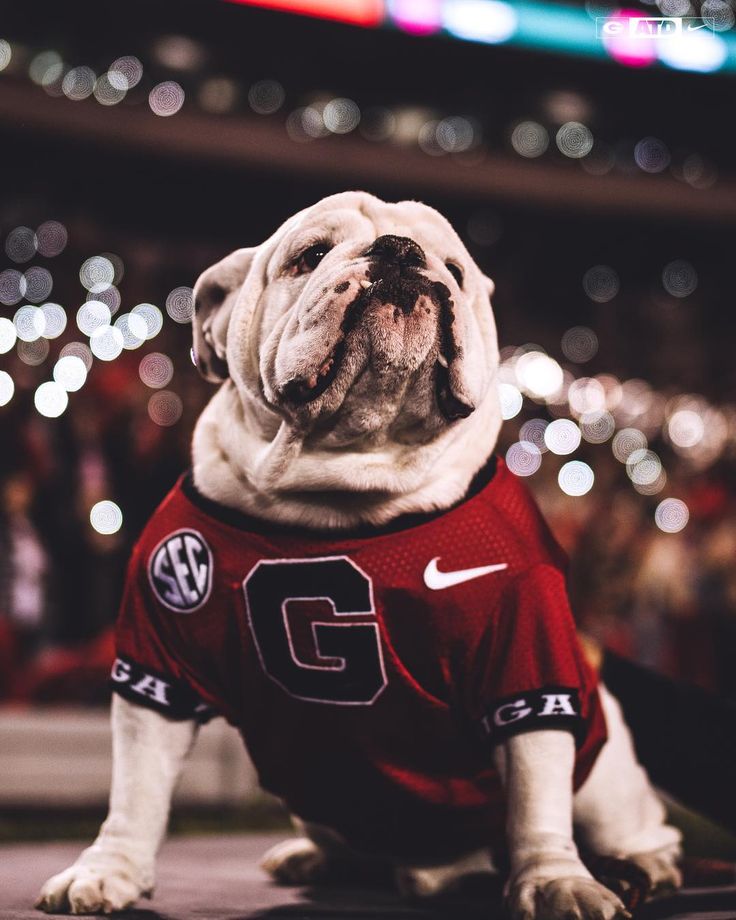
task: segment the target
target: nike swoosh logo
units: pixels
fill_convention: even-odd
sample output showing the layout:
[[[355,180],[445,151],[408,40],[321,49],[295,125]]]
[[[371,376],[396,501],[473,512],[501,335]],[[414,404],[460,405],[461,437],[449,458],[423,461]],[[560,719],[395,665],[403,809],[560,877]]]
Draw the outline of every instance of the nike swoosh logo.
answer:
[[[687,28],[688,31],[694,31],[702,29],[707,27],[707,23],[704,23],[696,26],[688,23]]]
[[[475,579],[484,575],[508,569],[508,563],[495,564],[448,572],[440,572],[437,565],[440,557],[435,557],[426,566],[423,576],[425,585],[432,590],[440,590],[450,587]]]

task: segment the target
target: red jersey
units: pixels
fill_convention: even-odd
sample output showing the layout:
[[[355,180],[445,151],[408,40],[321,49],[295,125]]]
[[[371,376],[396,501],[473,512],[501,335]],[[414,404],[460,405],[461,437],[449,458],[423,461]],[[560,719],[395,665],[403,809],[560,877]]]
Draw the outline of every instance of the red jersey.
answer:
[[[156,511],[134,549],[117,626],[117,655],[111,680],[116,693],[175,719],[222,715],[241,731],[264,788],[282,798],[294,815],[336,829],[357,849],[408,862],[442,860],[503,840],[503,793],[492,756],[492,745],[514,733],[551,727],[574,732],[577,741],[576,788],[585,779],[606,736],[594,674],[582,658],[566,596],[563,556],[524,485],[497,459],[478,475],[466,499],[448,511],[402,519],[385,528],[323,533],[259,522],[205,499],[183,477]]]

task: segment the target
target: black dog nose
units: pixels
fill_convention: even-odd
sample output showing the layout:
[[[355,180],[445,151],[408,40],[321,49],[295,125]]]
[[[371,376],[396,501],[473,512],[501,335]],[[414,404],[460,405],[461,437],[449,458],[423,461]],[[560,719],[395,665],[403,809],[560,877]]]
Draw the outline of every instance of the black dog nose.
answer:
[[[413,240],[407,237],[392,235],[379,236],[365,253],[367,257],[386,263],[395,263],[403,266],[421,268],[426,267],[426,256],[421,247]]]

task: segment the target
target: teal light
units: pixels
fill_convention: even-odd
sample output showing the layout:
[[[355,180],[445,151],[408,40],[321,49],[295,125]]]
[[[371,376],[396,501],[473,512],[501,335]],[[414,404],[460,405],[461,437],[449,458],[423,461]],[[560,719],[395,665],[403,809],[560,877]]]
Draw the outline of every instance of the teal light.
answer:
[[[596,21],[584,9],[566,5],[520,0],[508,4],[516,12],[517,22],[515,29],[504,44],[533,50],[613,61],[603,42],[596,34]],[[655,63],[676,69],[694,72],[722,72],[736,73],[736,34],[708,33],[713,43],[717,42],[724,49],[723,60],[715,66],[704,64],[700,54],[694,53],[689,61],[687,55],[663,54]],[[443,0],[447,5],[452,4],[453,0]]]
[[[518,16],[518,28],[510,43],[532,49],[607,59],[609,58],[602,41],[596,37],[596,22],[585,11],[576,7],[530,2],[513,4]]]

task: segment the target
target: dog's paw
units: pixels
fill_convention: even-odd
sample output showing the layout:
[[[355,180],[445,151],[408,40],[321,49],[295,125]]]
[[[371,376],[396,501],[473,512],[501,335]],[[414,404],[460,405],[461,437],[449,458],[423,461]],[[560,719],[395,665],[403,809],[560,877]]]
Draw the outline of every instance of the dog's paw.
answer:
[[[300,837],[280,842],[267,851],[260,861],[260,867],[281,884],[296,885],[308,885],[323,881],[328,874],[329,860],[324,850],[311,840],[305,837]]]
[[[396,867],[394,871],[394,880],[399,891],[404,897],[421,898],[430,898],[455,892],[468,882],[478,882],[482,879],[497,878],[497,872],[491,860],[490,853],[486,850],[478,850],[445,864],[426,867],[410,867],[404,866]]]
[[[508,894],[508,903],[513,920],[612,920],[631,917],[620,899],[609,889],[590,878],[573,877],[526,879],[513,884]]]
[[[102,913],[107,914],[130,907],[144,892],[139,884],[123,869],[96,869],[91,866],[75,865],[49,879],[44,885],[34,907],[48,913],[92,914]]]
[[[679,889],[683,883],[682,874],[678,866],[680,847],[667,847],[649,852],[630,855],[625,857],[644,871],[651,881],[651,894],[663,894]]]

